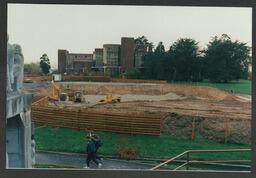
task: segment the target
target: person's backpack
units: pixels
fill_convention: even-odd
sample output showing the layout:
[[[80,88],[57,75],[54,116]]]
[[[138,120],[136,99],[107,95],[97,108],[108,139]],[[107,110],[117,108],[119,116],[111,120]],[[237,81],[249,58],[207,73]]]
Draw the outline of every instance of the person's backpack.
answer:
[[[103,141],[100,139],[99,139],[98,135],[93,135],[95,136],[91,139],[94,141],[96,148],[97,149],[103,145]]]
[[[103,146],[103,141],[100,139],[99,139],[97,144],[99,148],[100,147]]]

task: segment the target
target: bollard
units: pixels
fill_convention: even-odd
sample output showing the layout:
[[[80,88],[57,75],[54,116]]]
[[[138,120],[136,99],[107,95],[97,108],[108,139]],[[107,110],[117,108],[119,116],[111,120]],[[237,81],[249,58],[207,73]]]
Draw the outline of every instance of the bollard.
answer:
[[[192,133],[191,140],[194,140],[194,136],[195,122],[195,117],[193,120],[192,129]]]
[[[189,152],[187,152],[187,161],[186,170],[189,170]]]
[[[225,130],[225,143],[227,143],[228,131],[228,119],[226,119]]]

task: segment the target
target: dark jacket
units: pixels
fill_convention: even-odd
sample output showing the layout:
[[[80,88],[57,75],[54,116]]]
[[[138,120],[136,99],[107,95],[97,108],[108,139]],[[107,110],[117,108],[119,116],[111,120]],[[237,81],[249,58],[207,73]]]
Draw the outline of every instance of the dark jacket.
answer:
[[[99,138],[97,135],[95,135],[92,137],[91,138],[95,145],[96,149],[96,152],[98,150],[99,146],[98,144]]]
[[[96,148],[94,143],[91,139],[87,145],[87,154],[95,153],[96,152]]]

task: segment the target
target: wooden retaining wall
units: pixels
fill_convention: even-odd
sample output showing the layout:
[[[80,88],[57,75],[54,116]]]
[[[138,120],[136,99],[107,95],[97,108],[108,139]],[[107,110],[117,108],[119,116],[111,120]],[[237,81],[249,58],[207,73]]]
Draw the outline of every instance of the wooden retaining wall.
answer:
[[[47,96],[44,95],[35,95],[33,99],[32,104],[40,100],[45,97]]]
[[[35,98],[33,100],[32,104],[32,108],[35,106],[48,107],[48,104],[49,100],[48,96],[35,96]]]
[[[138,134],[155,135],[159,136],[161,133],[162,117],[158,115],[151,115],[147,114],[139,115],[132,114],[114,113],[106,112],[102,113],[93,111],[81,110],[68,109],[51,107],[46,106],[46,100],[48,102],[48,98],[46,97],[32,104],[31,114],[32,116],[32,121],[38,124],[57,127],[63,127],[75,129],[82,129],[91,128],[96,131],[109,132],[121,133],[126,134]]]

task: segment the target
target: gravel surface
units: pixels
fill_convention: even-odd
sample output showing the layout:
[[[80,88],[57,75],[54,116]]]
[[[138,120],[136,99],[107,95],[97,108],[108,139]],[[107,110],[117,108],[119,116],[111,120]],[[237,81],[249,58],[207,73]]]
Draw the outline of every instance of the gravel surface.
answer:
[[[50,87],[51,86],[51,82],[49,81],[38,81],[40,82],[27,83],[23,83],[23,90],[32,90],[37,89]]]
[[[153,101],[170,100],[181,100],[187,98],[185,97],[179,96],[174,93],[169,93],[165,95],[128,95],[130,94],[122,95],[113,95],[113,97],[121,97],[122,101],[122,102],[135,101]],[[106,99],[106,96],[104,95],[86,95],[85,98],[86,102],[89,103],[96,104],[98,101]]]

